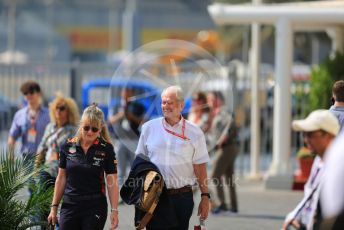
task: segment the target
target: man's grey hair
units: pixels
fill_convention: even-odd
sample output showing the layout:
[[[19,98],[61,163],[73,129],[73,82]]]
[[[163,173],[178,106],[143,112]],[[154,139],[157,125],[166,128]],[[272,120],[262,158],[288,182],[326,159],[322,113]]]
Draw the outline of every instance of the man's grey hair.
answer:
[[[176,99],[181,102],[184,102],[184,97],[183,92],[180,86],[176,85],[172,85],[174,86],[170,86],[166,88],[162,91],[161,96],[167,92],[174,92],[176,95]]]

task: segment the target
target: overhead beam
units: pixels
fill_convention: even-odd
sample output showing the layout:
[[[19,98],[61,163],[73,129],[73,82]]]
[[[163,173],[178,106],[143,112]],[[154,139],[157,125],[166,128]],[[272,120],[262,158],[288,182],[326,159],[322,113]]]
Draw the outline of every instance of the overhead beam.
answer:
[[[232,5],[216,3],[208,6],[208,11],[217,25],[238,24],[250,24],[254,22],[265,24],[274,24],[282,17],[288,19],[291,23],[295,22],[305,24],[335,24],[344,23],[344,7],[327,7],[321,8],[301,6],[290,6],[262,5],[257,6],[251,5]]]

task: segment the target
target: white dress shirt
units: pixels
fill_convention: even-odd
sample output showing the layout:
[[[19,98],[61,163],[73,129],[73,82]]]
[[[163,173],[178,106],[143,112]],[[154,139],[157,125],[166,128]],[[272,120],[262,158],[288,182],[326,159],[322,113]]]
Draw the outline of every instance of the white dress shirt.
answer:
[[[324,169],[324,164],[322,160],[319,156],[316,156],[313,163],[310,175],[304,187],[304,196],[300,203],[296,207],[293,211],[288,214],[285,221],[288,222],[295,219],[307,226],[307,230],[313,229],[314,217],[316,213],[320,193],[319,193],[323,175]],[[313,191],[313,194],[311,198],[310,197]]]
[[[209,157],[203,132],[199,127],[185,119],[185,129],[184,133],[186,140],[176,135],[169,133],[166,129],[182,136],[183,117],[178,123],[171,127],[163,118],[159,118],[148,121],[143,125],[141,134],[136,152],[136,154],[144,154],[148,156],[151,162],[157,166],[163,175],[167,188],[180,188],[189,185],[194,185],[197,181],[194,173],[193,164],[201,164],[209,161]]]
[[[323,184],[321,194],[321,199],[322,215],[326,218],[334,217],[341,213],[344,209],[344,184],[343,180],[344,176],[344,132],[341,133],[334,141],[329,148],[326,154],[325,161],[325,171],[323,179]]]

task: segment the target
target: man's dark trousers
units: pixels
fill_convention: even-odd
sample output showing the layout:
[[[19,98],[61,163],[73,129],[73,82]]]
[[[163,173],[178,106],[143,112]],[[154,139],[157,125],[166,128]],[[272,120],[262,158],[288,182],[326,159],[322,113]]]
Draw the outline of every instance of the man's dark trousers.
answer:
[[[193,208],[194,206],[193,195],[192,190],[191,192],[181,193],[170,195],[169,196],[170,199],[176,214],[178,221],[178,226],[173,228],[163,228],[165,227],[157,228],[147,228],[147,230],[188,230],[189,228],[189,222],[192,215]]]

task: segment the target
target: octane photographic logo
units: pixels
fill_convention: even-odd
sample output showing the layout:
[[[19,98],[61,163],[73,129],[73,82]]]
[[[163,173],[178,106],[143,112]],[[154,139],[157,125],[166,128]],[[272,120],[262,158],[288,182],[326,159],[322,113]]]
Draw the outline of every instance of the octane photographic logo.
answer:
[[[111,128],[117,140],[116,141],[120,148],[116,151],[122,151],[124,147],[125,149],[135,153],[139,136],[141,125],[135,124],[139,119],[144,121],[163,116],[161,108],[161,99],[160,95],[163,89],[172,85],[179,85],[183,90],[185,101],[185,107],[183,111],[184,118],[192,110],[196,110],[202,107],[206,112],[199,121],[204,123],[211,115],[215,111],[205,103],[197,108],[192,103],[192,96],[196,93],[201,91],[206,94],[212,91],[218,91],[222,93],[225,99],[226,110],[231,113],[233,110],[233,98],[232,87],[228,78],[228,74],[225,68],[209,52],[193,43],[181,40],[169,39],[150,42],[125,56],[116,70],[112,78],[109,93],[108,107],[111,124]],[[221,135],[226,132],[223,130],[218,130],[214,135],[206,134],[207,143],[209,152],[214,148]]]

